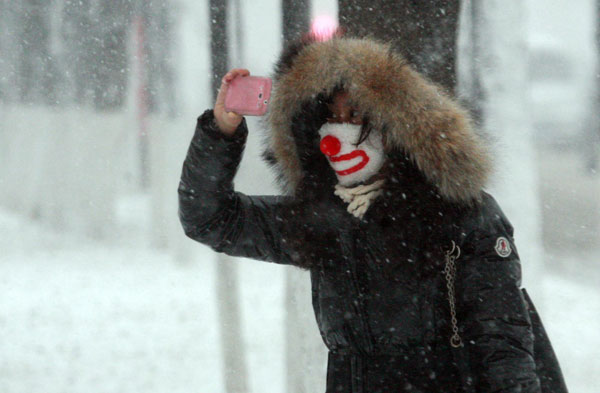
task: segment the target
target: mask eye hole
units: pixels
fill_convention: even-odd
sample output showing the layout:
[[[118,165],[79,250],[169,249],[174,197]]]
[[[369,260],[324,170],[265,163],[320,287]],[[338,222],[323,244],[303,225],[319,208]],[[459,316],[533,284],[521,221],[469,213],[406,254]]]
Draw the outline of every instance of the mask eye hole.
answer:
[[[363,124],[363,118],[361,114],[357,109],[353,108],[350,112],[350,120],[349,122],[353,124],[357,124],[359,125]]]
[[[337,113],[329,109],[326,117],[326,121],[332,123],[345,122],[359,125],[363,124],[363,117],[358,109],[354,108],[349,109],[351,110],[346,110],[345,113],[342,113],[341,116]]]

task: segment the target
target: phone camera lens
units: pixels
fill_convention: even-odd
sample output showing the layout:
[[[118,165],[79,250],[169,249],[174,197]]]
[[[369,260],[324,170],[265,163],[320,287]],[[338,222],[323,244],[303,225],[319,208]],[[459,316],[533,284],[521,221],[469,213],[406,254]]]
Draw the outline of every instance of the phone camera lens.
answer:
[[[264,102],[264,105],[267,105],[268,101],[266,99]]]
[[[258,96],[260,100],[261,97],[262,99],[263,94],[261,93],[260,92]]]

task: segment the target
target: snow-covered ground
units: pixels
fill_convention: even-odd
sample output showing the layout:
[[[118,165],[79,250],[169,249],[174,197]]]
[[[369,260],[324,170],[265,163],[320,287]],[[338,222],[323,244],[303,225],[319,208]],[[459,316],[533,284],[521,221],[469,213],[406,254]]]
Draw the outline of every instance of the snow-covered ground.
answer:
[[[191,263],[178,262],[168,254],[138,245],[108,246],[70,234],[59,234],[2,210],[0,219],[0,393],[65,392],[223,392],[214,284],[214,260],[210,251],[199,245]],[[257,263],[251,270],[241,265],[242,273],[248,278],[242,288],[245,334],[248,341],[250,382],[254,392],[282,392],[283,383],[282,280],[280,267]],[[266,275],[273,285],[259,285]]]
[[[139,240],[126,245],[110,246],[72,234],[62,234],[0,209],[0,387],[1,393],[61,392],[223,392],[214,284],[214,258],[209,250],[198,244],[190,262],[178,262],[170,254],[146,248]],[[581,280],[566,270],[548,271],[543,284],[546,299],[541,313],[561,362],[572,393],[597,393],[600,388],[600,333],[600,290],[594,280]],[[241,260],[240,266],[244,333],[247,346],[251,391],[258,393],[279,393],[284,391],[283,314],[283,267]],[[576,257],[555,255],[567,265],[582,263]],[[599,259],[599,253],[586,257]]]

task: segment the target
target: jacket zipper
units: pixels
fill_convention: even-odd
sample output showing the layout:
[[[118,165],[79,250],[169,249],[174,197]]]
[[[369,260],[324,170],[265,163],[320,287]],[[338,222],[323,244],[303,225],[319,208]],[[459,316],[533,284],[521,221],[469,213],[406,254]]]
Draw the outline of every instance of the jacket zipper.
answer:
[[[362,335],[365,338],[364,343],[368,352],[373,351],[372,338],[366,317],[366,314],[364,310],[364,295],[360,288],[360,286],[356,269],[358,260],[349,261],[350,267],[349,272],[350,280],[356,294],[356,302],[355,306],[359,320],[359,323]],[[353,254],[356,258],[356,252],[357,248],[356,241],[353,242]],[[355,232],[360,229],[355,226]]]

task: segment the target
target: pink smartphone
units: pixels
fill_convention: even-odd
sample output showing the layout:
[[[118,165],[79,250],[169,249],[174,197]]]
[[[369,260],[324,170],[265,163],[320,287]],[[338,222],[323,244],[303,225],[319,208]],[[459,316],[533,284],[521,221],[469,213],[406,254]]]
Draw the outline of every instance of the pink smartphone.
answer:
[[[270,78],[264,77],[250,76],[242,77],[238,76],[231,81],[225,99],[225,110],[229,112],[233,111],[238,114],[243,115],[261,116],[266,113],[271,93],[272,82]]]

